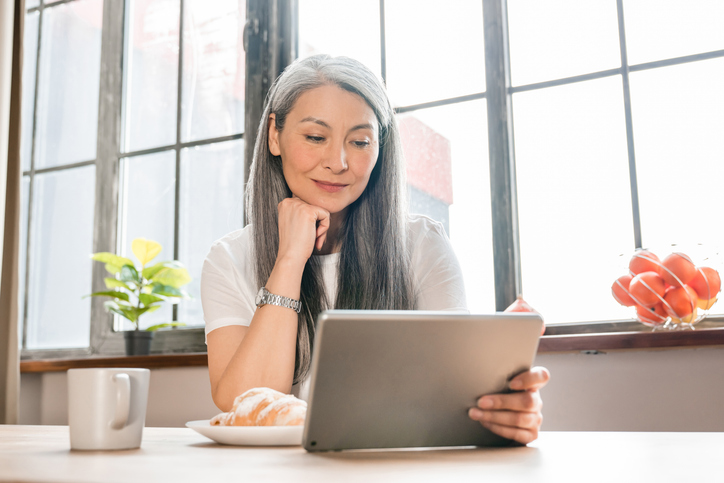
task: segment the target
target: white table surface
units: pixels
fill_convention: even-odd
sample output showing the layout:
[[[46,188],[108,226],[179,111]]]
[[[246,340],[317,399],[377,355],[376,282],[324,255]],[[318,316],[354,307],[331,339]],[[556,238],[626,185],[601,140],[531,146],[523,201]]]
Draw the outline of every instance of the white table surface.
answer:
[[[490,449],[476,448],[333,452],[329,453],[307,453],[302,447],[236,447],[219,445],[187,428],[145,428],[141,449],[132,450],[83,452],[70,450],[68,426],[22,426],[0,425],[0,481],[47,482],[215,482],[279,481],[294,482],[375,482],[379,481],[422,482],[504,481],[509,482],[553,482],[630,481],[638,483],[680,481],[699,483],[724,480],[720,462],[724,456],[724,433],[547,432],[543,432],[538,440],[527,447]]]

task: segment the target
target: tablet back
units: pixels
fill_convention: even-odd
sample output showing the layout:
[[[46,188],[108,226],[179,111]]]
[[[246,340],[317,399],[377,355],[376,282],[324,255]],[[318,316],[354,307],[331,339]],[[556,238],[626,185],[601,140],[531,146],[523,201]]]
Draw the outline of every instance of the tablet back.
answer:
[[[416,311],[326,311],[319,315],[312,361],[308,411],[305,426],[303,444],[308,451],[373,448],[456,446],[507,446],[511,441],[493,434],[468,417],[467,412],[483,394],[507,392],[507,381],[517,374],[530,368],[535,356],[543,321],[537,314],[510,313],[489,315],[474,315]]]

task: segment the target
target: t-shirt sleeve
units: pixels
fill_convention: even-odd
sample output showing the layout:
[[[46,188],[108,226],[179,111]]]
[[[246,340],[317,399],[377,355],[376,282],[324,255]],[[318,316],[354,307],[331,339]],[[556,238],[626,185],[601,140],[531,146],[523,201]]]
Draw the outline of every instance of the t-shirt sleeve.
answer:
[[[218,328],[233,325],[249,326],[256,308],[254,302],[256,293],[252,270],[248,270],[247,264],[251,261],[246,256],[246,247],[237,245],[243,240],[236,239],[222,239],[213,245],[203,264],[200,287],[206,334]]]
[[[416,223],[421,224],[418,234],[412,236],[413,249],[412,258],[413,270],[417,284],[416,309],[421,310],[430,310],[468,312],[463,277],[461,268],[450,241],[441,224],[430,219],[421,217]]]

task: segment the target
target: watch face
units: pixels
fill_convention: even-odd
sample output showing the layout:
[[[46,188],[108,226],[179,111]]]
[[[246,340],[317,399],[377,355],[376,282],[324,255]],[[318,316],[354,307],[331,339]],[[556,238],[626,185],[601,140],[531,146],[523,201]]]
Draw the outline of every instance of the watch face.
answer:
[[[257,294],[255,301],[255,303],[257,307],[263,304],[263,298],[265,290],[265,288],[263,287],[261,287]]]

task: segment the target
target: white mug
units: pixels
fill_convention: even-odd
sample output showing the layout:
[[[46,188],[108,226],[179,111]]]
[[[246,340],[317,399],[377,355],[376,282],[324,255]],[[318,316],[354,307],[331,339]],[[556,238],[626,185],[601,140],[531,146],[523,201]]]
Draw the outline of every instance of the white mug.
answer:
[[[71,449],[84,450],[108,450],[140,448],[145,419],[150,375],[149,369],[129,368],[89,368],[87,369],[71,369],[67,371],[68,389],[68,414]]]

